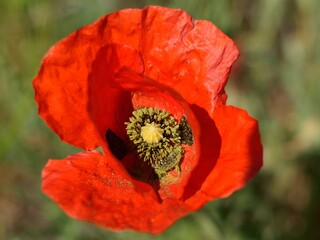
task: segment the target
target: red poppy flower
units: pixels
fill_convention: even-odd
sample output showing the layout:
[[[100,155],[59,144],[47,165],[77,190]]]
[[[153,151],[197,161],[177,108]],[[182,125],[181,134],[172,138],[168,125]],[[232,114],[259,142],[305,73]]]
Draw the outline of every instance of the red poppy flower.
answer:
[[[243,110],[227,105],[224,89],[231,67],[238,55],[238,51],[233,42],[210,22],[193,20],[185,11],[158,7],[148,7],[144,9],[128,9],[107,15],[95,22],[76,31],[52,47],[43,60],[41,68],[33,83],[40,115],[62,140],[85,150],[81,153],[72,155],[63,160],[49,160],[42,173],[43,191],[55,201],[66,213],[75,218],[88,221],[113,229],[131,229],[153,233],[159,233],[187,214],[198,209],[211,200],[228,196],[245,185],[259,170],[262,164],[262,148],[257,123]],[[100,146],[104,152],[94,150]]]

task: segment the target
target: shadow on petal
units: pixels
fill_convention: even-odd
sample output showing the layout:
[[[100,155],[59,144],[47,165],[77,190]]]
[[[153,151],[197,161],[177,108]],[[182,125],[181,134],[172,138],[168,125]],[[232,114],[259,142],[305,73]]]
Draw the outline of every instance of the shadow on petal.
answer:
[[[97,55],[96,59],[93,64],[90,76],[89,96],[90,100],[88,106],[88,110],[99,131],[100,135],[104,137],[107,129],[111,129],[116,134],[123,139],[126,135],[124,122],[131,116],[133,110],[131,102],[131,93],[125,89],[122,88],[115,83],[113,78],[118,69],[124,66],[135,72],[139,73],[143,72],[143,63],[140,54],[136,51],[127,46],[113,44],[109,44],[102,48]]]
[[[187,199],[187,203],[197,209],[207,202],[219,198],[224,198],[229,196],[234,192],[245,186],[258,172],[262,165],[262,157],[263,151],[261,143],[257,121],[250,117],[246,111],[232,106],[217,106],[215,110],[213,117],[216,126],[221,137],[221,146],[218,160],[215,164],[213,169],[202,184],[201,189]]]
[[[217,161],[220,154],[221,142],[221,138],[215,123],[212,119],[204,109],[196,105],[192,105],[191,108],[196,116],[198,121],[201,128],[200,143],[200,154],[199,163],[193,170],[189,179],[189,182],[182,197],[183,202],[184,201],[191,197],[199,190],[200,190],[202,185],[216,164]]]

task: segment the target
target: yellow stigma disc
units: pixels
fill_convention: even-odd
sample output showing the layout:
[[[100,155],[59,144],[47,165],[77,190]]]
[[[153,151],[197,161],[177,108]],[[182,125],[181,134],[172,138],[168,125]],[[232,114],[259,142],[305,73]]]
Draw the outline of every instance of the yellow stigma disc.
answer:
[[[141,128],[141,136],[145,142],[149,143],[150,144],[158,143],[163,137],[163,133],[164,131],[160,126],[160,125],[153,122],[151,123],[146,123],[146,125],[142,127]]]

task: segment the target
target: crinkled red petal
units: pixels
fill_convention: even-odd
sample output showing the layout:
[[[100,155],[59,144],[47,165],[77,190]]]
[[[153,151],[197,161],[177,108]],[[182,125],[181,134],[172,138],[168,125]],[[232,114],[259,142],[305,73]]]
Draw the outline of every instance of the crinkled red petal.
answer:
[[[76,219],[89,221],[99,225],[117,230],[124,229],[131,229],[153,233],[157,233],[161,232],[179,218],[185,215],[192,210],[192,209],[176,199],[166,199],[160,202],[153,189],[148,185],[144,183],[124,178],[107,165],[103,155],[96,151],[92,151],[69,156],[64,160],[50,160],[43,170],[42,174],[43,182],[42,188],[44,192],[57,202],[64,211]]]
[[[152,79],[170,87],[181,94],[189,104],[196,104],[212,113],[215,105],[223,91],[232,65],[239,53],[233,41],[229,38],[213,24],[207,21],[192,19],[185,11],[176,9],[176,10],[160,7],[148,7],[140,11],[128,9],[109,15],[105,21],[105,34],[110,34],[112,41],[118,44],[126,44],[141,52],[145,67],[145,75]],[[126,33],[125,38],[122,33]]]
[[[39,114],[58,135],[61,139],[74,145],[86,149],[92,149],[99,145],[101,140],[101,129],[97,131],[95,123],[91,117],[91,106],[102,103],[96,102],[89,103],[89,87],[91,83],[88,79],[98,53],[107,45],[116,45],[130,48],[141,55],[141,59],[137,62],[143,64],[143,74],[151,79],[170,87],[181,94],[186,101],[191,104],[196,104],[212,113],[216,102],[223,96],[224,87],[232,64],[238,55],[238,51],[232,41],[210,22],[193,20],[184,10],[176,10],[160,7],[148,7],[144,9],[127,9],[105,16],[94,23],[80,29],[52,47],[45,57],[40,70],[33,83],[36,92],[35,97],[39,107]],[[121,54],[113,59],[106,57],[105,67],[111,74],[114,68],[125,66],[136,67],[125,54]],[[123,102],[129,98],[124,94],[107,90],[106,94],[110,94],[116,97],[108,105],[116,104],[115,100]],[[107,81],[113,76],[105,76]],[[100,119],[94,116],[95,120]],[[107,123],[102,121],[102,125]]]
[[[202,144],[209,144],[204,147],[199,160],[199,166],[196,166],[183,197],[186,203],[198,208],[208,201],[218,198],[227,197],[235,191],[245,186],[258,172],[262,165],[263,150],[262,148],[257,121],[249,116],[246,111],[235,107],[221,105],[216,108],[212,117],[214,124],[205,125],[201,132],[203,139]]]

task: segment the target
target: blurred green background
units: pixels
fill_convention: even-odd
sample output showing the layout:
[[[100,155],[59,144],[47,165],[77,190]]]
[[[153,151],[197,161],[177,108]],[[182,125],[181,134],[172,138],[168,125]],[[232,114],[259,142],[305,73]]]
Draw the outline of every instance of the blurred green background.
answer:
[[[226,239],[230,240],[271,239],[320,239],[320,78],[320,25],[320,1],[316,0],[179,0],[174,1],[118,0],[13,0],[0,2],[0,184],[0,240],[31,240],[44,239],[48,240],[127,239]],[[257,177],[242,190],[225,199],[215,201],[208,204],[202,209],[179,221],[164,233],[156,236],[128,231],[115,233],[88,223],[79,222],[68,217],[48,198],[41,193],[41,170],[49,158],[62,158],[80,150],[61,142],[38,116],[31,83],[39,68],[41,59],[52,44],[81,26],[91,23],[104,14],[128,7],[143,7],[147,5],[159,5],[184,9],[197,19],[206,19],[213,22],[235,41],[240,50],[241,55],[233,69],[227,89],[229,96],[229,104],[247,109],[251,115],[259,120],[264,149],[264,167]]]

